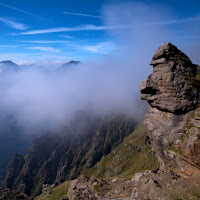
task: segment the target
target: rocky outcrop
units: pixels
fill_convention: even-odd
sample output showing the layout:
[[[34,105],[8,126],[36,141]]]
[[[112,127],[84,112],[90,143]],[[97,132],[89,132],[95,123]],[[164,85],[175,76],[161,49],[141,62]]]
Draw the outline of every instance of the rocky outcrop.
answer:
[[[198,93],[193,86],[190,85],[186,77],[195,77],[197,70],[197,66],[193,64],[187,56],[170,43],[164,43],[161,47],[157,49],[154,55],[152,60],[151,65],[153,65],[153,73],[149,76],[147,80],[142,82],[140,86],[141,94],[141,98],[148,101],[152,107],[154,107],[160,110],[172,113],[179,114],[186,113],[191,110],[192,110],[197,106],[198,98]]]
[[[198,89],[189,80],[195,79],[196,76],[198,76],[199,66],[193,64],[187,56],[170,43],[165,43],[155,51],[151,64],[153,67],[153,72],[146,81],[142,82],[140,86],[141,94],[141,98],[148,101],[151,106],[146,116],[145,120],[152,143],[153,148],[157,155],[161,165],[162,169],[174,170],[177,173],[185,176],[194,174],[199,172],[200,167],[199,162],[199,151],[200,149],[198,135],[200,134],[199,129],[200,126],[198,118],[190,119],[194,116],[199,116],[198,103],[199,94]],[[187,138],[185,137],[184,128],[188,124],[193,124]]]
[[[199,100],[200,67],[193,64],[187,56],[170,43],[165,43],[157,49],[151,62],[153,66],[153,72],[148,78],[140,84],[141,98],[148,101],[150,105],[149,111],[147,113],[144,122],[148,129],[148,133],[151,141],[152,147],[156,154],[160,163],[160,169],[157,173],[147,172],[134,176],[135,183],[133,196],[137,199],[171,199],[167,192],[174,187],[181,186],[189,187],[193,181],[189,181],[200,177],[200,110],[198,102]],[[199,182],[194,186],[200,188]]]
[[[118,200],[122,199],[127,200],[132,199],[130,196],[132,191],[133,183],[132,181],[126,181],[123,179],[118,179],[116,178],[112,180],[99,179],[93,178],[89,178],[82,176],[72,181],[69,189],[67,194],[67,198],[70,200],[91,200],[95,199],[110,200],[118,199]]]

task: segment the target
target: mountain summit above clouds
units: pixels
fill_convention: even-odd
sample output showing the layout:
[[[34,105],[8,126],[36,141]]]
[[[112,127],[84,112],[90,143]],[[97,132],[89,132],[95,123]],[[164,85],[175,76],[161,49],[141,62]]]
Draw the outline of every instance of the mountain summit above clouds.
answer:
[[[7,60],[5,61],[1,61],[0,64],[0,72],[6,72],[15,71],[19,70],[19,66],[15,63],[11,61]]]

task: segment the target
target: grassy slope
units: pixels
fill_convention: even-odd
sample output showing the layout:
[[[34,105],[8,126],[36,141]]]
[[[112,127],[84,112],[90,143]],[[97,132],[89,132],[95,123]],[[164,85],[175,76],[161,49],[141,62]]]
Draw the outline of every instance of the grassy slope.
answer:
[[[155,155],[154,154],[151,149],[151,147],[146,145],[145,142],[147,135],[146,129],[142,123],[136,128],[134,132],[124,139],[124,141],[120,144],[110,153],[106,156],[101,159],[94,167],[83,172],[85,175],[90,177],[93,176],[100,178],[111,178],[116,176],[121,177],[128,179],[132,178],[135,173],[141,172],[147,170],[155,169],[159,167],[159,165]],[[69,186],[69,182],[65,182],[60,185],[54,188],[51,194],[44,193],[35,199],[37,200],[59,200],[66,196]]]
[[[37,200],[57,200],[65,198],[67,194],[69,186],[70,186],[70,182],[67,181],[63,183],[52,189],[53,190],[48,190],[48,191],[43,193],[39,196],[34,199]]]
[[[128,179],[132,178],[134,174],[142,171],[154,169],[158,168],[159,166],[158,162],[156,157],[152,151],[151,147],[146,145],[145,142],[147,135],[146,129],[143,124],[140,124],[135,130],[134,132],[124,139],[124,141],[114,149],[111,153],[104,157],[92,168],[85,171],[84,174],[87,176],[94,176],[100,178],[111,178],[116,176],[121,177]]]

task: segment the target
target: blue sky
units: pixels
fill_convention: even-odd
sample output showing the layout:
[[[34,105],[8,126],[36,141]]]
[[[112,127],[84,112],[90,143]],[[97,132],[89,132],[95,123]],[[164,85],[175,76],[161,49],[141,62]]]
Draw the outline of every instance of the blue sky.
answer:
[[[73,59],[78,60],[85,60],[104,56],[116,50],[119,45],[118,37],[113,36],[112,32],[124,30],[128,31],[130,23],[123,21],[112,19],[112,14],[108,16],[108,8],[126,2],[123,0],[41,0],[0,0],[0,28],[1,32],[0,43],[0,60],[8,59],[20,63],[29,63],[47,60],[62,62]],[[182,46],[193,43],[198,47],[200,39],[200,2],[192,0],[190,1],[170,0],[166,1],[144,0],[142,1],[127,1],[127,3],[134,3],[154,8],[154,12],[162,12],[163,8],[166,15],[162,14],[162,19],[148,20],[148,16],[152,13],[139,13],[137,17],[141,18],[145,17],[141,23],[145,23],[149,24],[149,30],[155,26],[162,26],[170,32],[170,36],[162,39],[172,40],[176,43],[180,43]],[[120,9],[118,14],[119,20],[121,16]],[[184,39],[185,43],[181,44]],[[178,33],[179,37],[176,37]]]

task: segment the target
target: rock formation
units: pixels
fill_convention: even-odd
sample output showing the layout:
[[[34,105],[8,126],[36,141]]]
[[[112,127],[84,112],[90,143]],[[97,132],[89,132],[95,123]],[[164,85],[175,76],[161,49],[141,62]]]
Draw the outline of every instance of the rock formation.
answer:
[[[145,123],[148,127],[149,135],[152,141],[153,149],[157,153],[162,169],[175,170],[178,174],[185,175],[191,175],[199,171],[200,165],[199,158],[193,159],[192,158],[197,156],[200,149],[198,138],[200,124],[199,117],[198,101],[199,93],[197,89],[189,80],[193,79],[197,76],[198,66],[193,64],[187,56],[170,43],[164,43],[155,53],[151,65],[153,65],[153,72],[146,81],[142,82],[140,86],[141,94],[141,98],[148,101],[151,106],[146,116]],[[192,124],[191,130],[187,130],[191,133],[183,141],[185,133],[183,127],[188,125],[186,124]]]
[[[147,172],[140,174],[133,178],[135,182],[134,195],[135,199],[170,199],[166,192],[172,187],[178,184],[185,184],[184,180],[188,180],[193,179],[195,183],[196,177],[200,178],[200,109],[198,103],[199,99],[200,67],[193,64],[187,56],[170,43],[165,43],[157,49],[151,62],[153,66],[153,72],[148,78],[140,84],[141,98],[148,101],[150,105],[149,111],[147,113],[144,122],[147,127],[153,150],[156,152],[161,168],[155,173]]]
[[[147,80],[142,82],[140,86],[141,94],[141,98],[148,101],[151,106],[156,108],[160,110],[176,114],[182,114],[194,109],[197,105],[198,99],[198,93],[193,86],[188,83],[187,77],[195,77],[197,70],[197,66],[192,64],[189,58],[183,53],[170,43],[166,43],[156,50],[150,65],[153,65],[153,73],[149,76]]]

